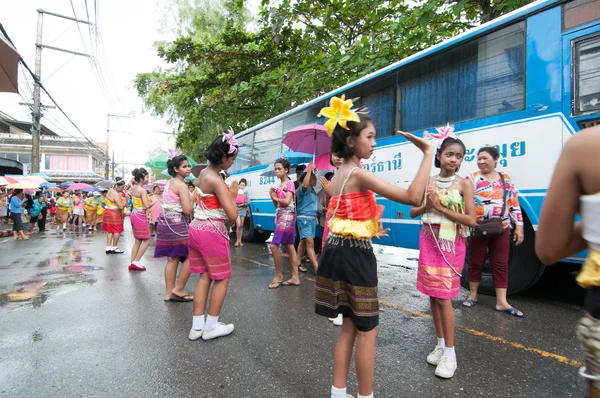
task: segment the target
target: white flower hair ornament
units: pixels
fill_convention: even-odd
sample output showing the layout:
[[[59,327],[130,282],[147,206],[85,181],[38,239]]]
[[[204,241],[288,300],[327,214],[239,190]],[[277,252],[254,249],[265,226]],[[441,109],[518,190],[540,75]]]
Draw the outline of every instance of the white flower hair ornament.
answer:
[[[458,138],[454,133],[454,126],[447,124],[445,127],[436,128],[437,133],[430,133],[427,131],[424,132],[424,134],[428,134],[432,139],[432,141],[436,143],[436,147],[439,149],[444,141],[449,138],[458,139]]]

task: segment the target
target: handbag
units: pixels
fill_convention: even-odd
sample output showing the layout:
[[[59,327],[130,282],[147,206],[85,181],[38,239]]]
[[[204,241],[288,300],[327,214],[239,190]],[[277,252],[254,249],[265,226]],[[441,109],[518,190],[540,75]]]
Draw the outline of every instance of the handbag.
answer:
[[[502,208],[501,217],[493,217],[488,219],[482,220],[477,221],[473,233],[473,237],[488,237],[499,236],[503,235],[504,231],[502,218],[504,215],[506,208],[506,199],[507,193],[505,180],[503,174],[499,173],[502,182],[503,192],[503,204]]]

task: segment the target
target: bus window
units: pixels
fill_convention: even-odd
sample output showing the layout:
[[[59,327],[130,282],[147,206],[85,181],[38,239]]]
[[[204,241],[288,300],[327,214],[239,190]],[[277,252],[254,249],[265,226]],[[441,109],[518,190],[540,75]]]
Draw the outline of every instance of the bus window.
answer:
[[[283,125],[283,121],[278,121],[262,129],[256,131],[255,134],[251,163],[251,167],[254,166],[272,163],[282,151]]]
[[[404,72],[400,72],[401,96],[400,104],[401,128],[405,131],[416,131],[442,125],[491,116],[516,110],[524,109],[525,103],[524,75],[525,71],[525,23],[519,23],[489,34],[484,37],[418,63]]]
[[[563,29],[566,30],[600,19],[600,0],[576,0],[563,5]]]
[[[251,163],[252,147],[254,137],[254,133],[244,135],[243,137],[237,139],[239,146],[239,151],[235,161],[231,168],[231,172],[245,169],[251,167]]]
[[[286,118],[283,122],[283,130],[285,134],[290,130],[296,127],[309,124],[323,124],[326,119],[317,117],[317,115],[322,107],[328,105],[321,105],[323,106],[311,108],[297,113]]]
[[[360,107],[367,107],[369,111],[369,115],[372,119],[376,128],[377,134],[377,138],[381,138],[390,136],[394,134],[395,126],[395,87],[392,86],[387,88],[365,96],[360,99]]]
[[[596,36],[576,42],[574,48],[574,69],[573,73],[574,79],[574,101],[575,109],[573,110],[575,115],[591,113],[597,113],[600,109],[600,36]]]

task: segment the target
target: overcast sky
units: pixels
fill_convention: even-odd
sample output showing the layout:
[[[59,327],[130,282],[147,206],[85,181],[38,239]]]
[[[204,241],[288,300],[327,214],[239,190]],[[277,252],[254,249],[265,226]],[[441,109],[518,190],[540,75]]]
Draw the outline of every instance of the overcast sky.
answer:
[[[153,41],[169,39],[159,32],[160,20],[165,11],[164,0],[88,0],[90,20],[94,21],[94,2],[98,8],[98,25],[110,71],[98,56],[100,50],[96,46],[96,41],[85,25],[80,25],[81,36],[75,22],[47,15],[43,16],[43,44],[96,55],[107,82],[115,106],[110,106],[98,82],[88,59],[48,49],[42,50],[42,82],[59,104],[86,135],[97,141],[106,141],[107,113],[134,114],[134,118],[121,120],[111,117],[110,129],[128,131],[132,133],[111,132],[110,143],[117,162],[121,161],[124,152],[127,162],[143,164],[147,159],[147,153],[155,147],[170,148],[174,143],[173,137],[153,131],[173,131],[164,121],[142,111],[142,105],[131,83],[137,73],[149,71],[162,64],[153,47]],[[3,1],[0,5],[0,20],[22,57],[33,71],[35,63],[35,45],[38,9],[74,17],[74,12],[70,0],[45,1],[41,0]],[[23,74],[20,68],[19,85],[20,94],[0,93],[0,110],[19,120],[31,120],[30,109],[17,103],[31,100],[32,78]],[[46,110],[42,123],[63,136],[68,133],[83,139],[73,126],[56,110]],[[87,20],[85,0],[71,0],[78,18]],[[49,104],[48,100],[42,98],[44,103]],[[30,84],[25,84],[25,77]]]

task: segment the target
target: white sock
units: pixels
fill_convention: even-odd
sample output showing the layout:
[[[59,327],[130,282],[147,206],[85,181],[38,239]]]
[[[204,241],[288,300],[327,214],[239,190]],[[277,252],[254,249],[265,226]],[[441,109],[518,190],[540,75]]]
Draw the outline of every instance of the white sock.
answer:
[[[456,358],[455,348],[454,347],[448,348],[450,347],[444,347],[444,356],[446,356],[453,359],[457,359]]]
[[[207,317],[205,325],[205,330],[210,331],[214,330],[216,328],[218,321],[219,316],[215,316],[207,315]]]
[[[358,394],[357,397],[360,398],[373,398],[374,396],[372,392],[370,395],[365,396]]]
[[[437,341],[437,346],[440,347],[445,347],[445,338],[439,338],[438,336]]]
[[[192,329],[197,330],[203,330],[205,326],[205,319],[204,315],[199,315],[201,316],[193,316],[193,322]]]
[[[333,386],[332,385],[331,394],[331,398],[341,397],[346,398],[346,393],[347,389],[346,387],[342,388],[337,388]]]

